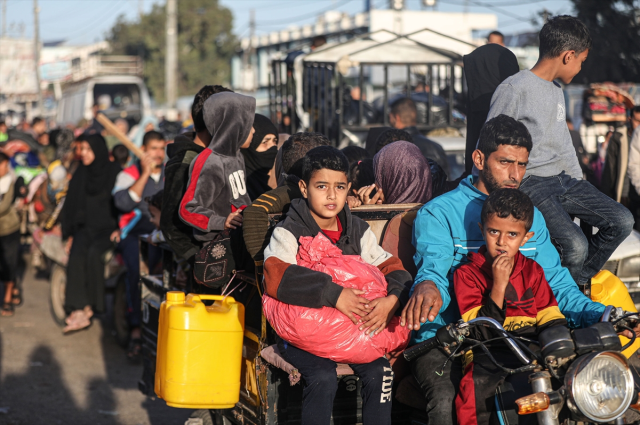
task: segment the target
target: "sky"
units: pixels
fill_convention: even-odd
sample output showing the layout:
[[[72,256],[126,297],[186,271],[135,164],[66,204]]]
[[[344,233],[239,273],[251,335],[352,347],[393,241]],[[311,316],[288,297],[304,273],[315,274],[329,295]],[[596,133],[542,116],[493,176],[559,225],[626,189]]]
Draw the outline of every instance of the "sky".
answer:
[[[129,20],[136,20],[141,6],[146,11],[150,10],[154,3],[161,3],[166,0],[38,0],[40,11],[40,36],[42,41],[52,41],[64,39],[70,44],[88,44],[102,40],[119,15],[124,15]],[[251,9],[255,9],[257,34],[280,30],[292,25],[297,25],[315,22],[317,16],[326,10],[339,10],[352,14],[360,12],[364,9],[364,0],[220,0],[221,4],[232,9],[234,16],[234,34],[241,36],[249,35],[248,23]],[[506,34],[525,32],[533,28],[529,20],[544,8],[553,14],[572,14],[572,3],[568,0],[437,0],[436,10],[448,12],[462,12],[466,9],[469,13],[495,13],[498,17],[498,29]],[[6,19],[8,35],[14,37],[21,36],[21,27],[23,36],[30,38],[33,33],[33,0],[1,0],[6,2],[7,14]],[[408,9],[420,9],[422,0],[405,0]],[[371,0],[375,8],[387,8],[388,0]]]

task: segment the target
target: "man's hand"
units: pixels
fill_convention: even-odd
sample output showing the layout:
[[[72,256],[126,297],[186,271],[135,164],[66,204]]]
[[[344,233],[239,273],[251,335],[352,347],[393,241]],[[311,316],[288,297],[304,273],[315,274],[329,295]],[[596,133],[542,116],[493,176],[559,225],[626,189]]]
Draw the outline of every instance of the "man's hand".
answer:
[[[401,326],[407,326],[409,330],[418,330],[423,322],[427,322],[427,317],[430,322],[434,321],[442,305],[442,298],[439,290],[432,281],[423,281],[416,286],[412,295],[409,301],[403,310],[401,316]]]
[[[367,299],[359,296],[365,294],[366,291],[348,288],[343,288],[343,289],[336,303],[336,309],[337,309],[348,317],[356,325],[360,319],[354,316],[356,315],[362,317],[366,316],[370,310],[365,306],[370,303]]]
[[[231,213],[227,218],[224,226],[225,230],[228,229],[236,229],[237,227],[241,227],[243,222],[243,218],[241,214],[243,212],[240,210]]]
[[[117,244],[118,243],[120,242],[121,238],[121,233],[119,229],[114,231],[113,231],[110,236],[110,241]]]
[[[624,331],[618,333],[618,335],[623,336],[630,339],[634,338],[632,332],[628,330],[624,330]],[[640,338],[640,324],[639,322],[633,330],[636,336],[636,338]]]
[[[350,209],[352,209],[361,205],[362,204],[359,198],[358,197],[349,195],[348,197],[347,195],[347,203]]]
[[[73,237],[69,237],[67,240],[67,241],[64,248],[66,255],[69,255],[73,242]]]
[[[140,160],[141,170],[142,168],[142,174],[146,175],[147,177],[150,176],[153,171],[156,167],[155,161],[154,160],[150,155],[145,153]]]
[[[366,333],[372,332],[375,336],[384,330],[393,317],[394,313],[400,305],[398,298],[394,295],[388,295],[390,296],[374,299],[364,308],[370,308],[371,312],[361,318],[362,325],[358,328]]]
[[[384,195],[382,189],[378,187],[374,184],[362,187],[358,191],[358,196],[360,199],[362,204],[366,205],[381,204],[384,202]],[[370,197],[371,192],[375,189],[377,189],[376,194]]]

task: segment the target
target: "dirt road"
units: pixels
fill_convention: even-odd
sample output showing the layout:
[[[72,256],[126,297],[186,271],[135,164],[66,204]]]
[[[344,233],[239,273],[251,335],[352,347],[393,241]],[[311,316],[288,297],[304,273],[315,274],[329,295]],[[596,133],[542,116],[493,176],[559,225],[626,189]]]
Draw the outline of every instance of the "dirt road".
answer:
[[[117,345],[108,328],[97,319],[88,330],[64,337],[61,330],[51,318],[48,299],[49,281],[34,278],[33,269],[27,269],[24,286],[25,302],[12,318],[0,317],[0,424],[23,425],[52,424],[128,425],[145,424],[184,424],[191,412],[187,410],[170,408],[161,400],[151,400],[142,395],[137,388],[137,382],[141,375],[141,366],[130,363],[121,347]]]

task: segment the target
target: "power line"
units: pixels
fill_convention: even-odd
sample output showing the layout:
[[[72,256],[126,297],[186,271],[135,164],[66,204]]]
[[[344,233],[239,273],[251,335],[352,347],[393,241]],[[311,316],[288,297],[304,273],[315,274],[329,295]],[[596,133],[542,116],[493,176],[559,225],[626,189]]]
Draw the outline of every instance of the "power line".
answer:
[[[291,21],[306,19],[331,10],[336,9],[345,5],[354,0],[344,0],[339,3],[313,12],[287,18],[282,20],[264,21],[260,22],[257,26],[270,25],[277,25],[291,23]]]
[[[110,6],[113,6],[107,11],[102,11],[97,17],[98,19],[91,21],[89,25],[83,27],[78,30],[66,35],[62,35],[61,37],[69,40],[83,36],[86,34],[95,30],[95,26],[101,21],[104,21],[104,17],[112,13],[124,4],[126,5],[126,3],[122,3],[123,0],[118,0]]]
[[[517,19],[523,22],[530,22],[530,18],[525,18],[514,14],[510,12],[495,6],[491,4],[483,3],[478,1],[472,0],[466,0],[470,3],[477,6],[486,8],[494,10],[504,15],[512,18]],[[455,5],[460,6],[464,5],[461,3],[455,3],[451,1],[447,0],[440,0],[442,3]],[[538,0],[533,0],[536,1]]]

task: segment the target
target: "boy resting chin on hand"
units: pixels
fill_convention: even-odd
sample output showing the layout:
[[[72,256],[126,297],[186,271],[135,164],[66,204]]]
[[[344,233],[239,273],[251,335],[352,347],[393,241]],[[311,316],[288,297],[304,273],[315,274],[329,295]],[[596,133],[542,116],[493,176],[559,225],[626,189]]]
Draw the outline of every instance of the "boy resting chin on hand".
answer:
[[[516,189],[498,189],[490,194],[482,207],[480,227],[486,244],[479,251],[468,255],[469,261],[454,273],[454,287],[462,318],[466,321],[479,317],[495,318],[509,333],[535,340],[540,331],[551,326],[567,326],[566,320],[558,308],[556,300],[540,265],[521,254],[519,250],[535,233],[530,232],[535,208],[528,196]],[[492,402],[497,387],[502,384],[507,374],[490,361],[479,346],[473,349],[473,361],[467,365],[455,403],[459,424],[488,424],[496,404]],[[505,367],[515,368],[522,365],[502,340],[486,343],[495,359]],[[486,327],[471,327],[471,338],[483,341],[502,336]]]

